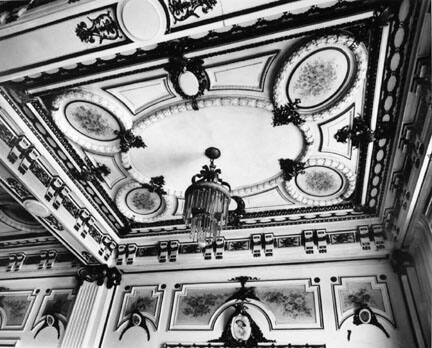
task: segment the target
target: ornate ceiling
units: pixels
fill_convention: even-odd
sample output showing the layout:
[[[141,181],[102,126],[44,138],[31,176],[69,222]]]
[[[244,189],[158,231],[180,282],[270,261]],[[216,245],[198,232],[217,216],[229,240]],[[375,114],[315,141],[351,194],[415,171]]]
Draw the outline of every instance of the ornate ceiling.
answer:
[[[222,239],[203,254],[234,250],[260,250],[273,254],[273,248],[300,247],[303,254],[326,253],[327,245],[352,244],[367,253],[372,242],[378,251],[384,248],[383,224],[389,181],[388,166],[395,146],[394,135],[401,122],[399,116],[401,84],[406,67],[402,57],[409,41],[410,7],[393,8],[377,1],[362,3],[353,1],[283,13],[251,21],[172,40],[132,52],[122,52],[106,60],[99,59],[17,79],[1,90],[2,98],[9,103],[2,110],[1,135],[3,150],[9,157],[3,161],[11,174],[27,186],[33,198],[46,207],[67,233],[64,240],[84,262],[111,260],[131,248],[133,255],[175,259],[178,253],[197,253],[197,248],[190,240],[182,219],[184,192],[192,178],[207,161],[203,152],[209,145],[219,148],[223,155],[215,163],[221,168],[223,179],[231,184],[233,194],[243,198],[246,208],[239,226],[227,226]],[[139,29],[132,13],[137,4],[131,0],[120,10],[118,36],[100,36],[100,44],[121,42],[125,36],[140,43],[158,35],[168,19],[158,16],[148,32]],[[45,215],[41,222],[58,237],[59,229]],[[177,12],[171,30],[184,18]],[[158,185],[160,175],[164,178],[164,186]],[[98,45],[87,37],[87,44]],[[159,11],[156,5],[147,10]],[[2,183],[8,188],[7,178]]]

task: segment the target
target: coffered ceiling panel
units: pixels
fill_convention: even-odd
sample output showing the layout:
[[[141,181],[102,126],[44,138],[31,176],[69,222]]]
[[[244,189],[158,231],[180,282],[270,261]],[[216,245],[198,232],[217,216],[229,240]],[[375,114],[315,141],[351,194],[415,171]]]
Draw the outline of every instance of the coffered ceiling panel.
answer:
[[[232,195],[241,197],[246,205],[238,226],[227,226],[228,231],[241,231],[242,237],[251,237],[254,228],[275,227],[274,233],[282,238],[282,227],[302,226],[296,228],[299,235],[316,223],[338,231],[349,228],[351,233],[362,224],[370,225],[381,219],[383,197],[386,193],[388,161],[393,147],[394,132],[399,122],[396,108],[404,64],[402,57],[407,39],[399,29],[407,15],[377,1],[363,2],[352,1],[333,4],[326,7],[296,8],[294,12],[269,13],[268,17],[230,26],[229,20],[219,29],[173,40],[86,64],[26,78],[3,94],[24,108],[24,123],[57,161],[67,177],[79,190],[65,194],[66,208],[72,217],[86,219],[104,227],[95,241],[106,240],[106,249],[114,249],[126,239],[131,243],[146,244],[146,237],[152,243],[170,239],[188,242],[188,231],[182,219],[185,191],[192,177],[206,164],[205,149],[214,146],[221,150],[222,156],[215,161],[223,179],[231,185]],[[210,13],[199,7],[194,16],[178,13],[168,18],[158,18],[157,26],[169,25],[173,32],[201,20],[201,15],[214,21],[228,4],[217,2]],[[129,39],[145,42],[146,38],[131,9],[140,5],[130,0],[126,6],[118,8],[120,27]],[[159,6],[148,0],[148,11],[154,11]],[[237,206],[232,199],[231,210]]]

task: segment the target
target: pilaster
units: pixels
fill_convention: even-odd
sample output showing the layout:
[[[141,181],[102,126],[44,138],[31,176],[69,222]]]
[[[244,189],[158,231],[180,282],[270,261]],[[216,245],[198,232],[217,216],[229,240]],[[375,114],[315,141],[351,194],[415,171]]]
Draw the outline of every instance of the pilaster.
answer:
[[[81,268],[78,272],[78,279],[81,284],[77,296],[75,304],[62,341],[60,347],[65,348],[92,347],[96,347],[100,341],[103,331],[103,325],[109,312],[109,303],[114,295],[116,286],[120,284],[121,276],[120,272],[114,268],[109,268],[105,265],[99,266],[92,266]]]

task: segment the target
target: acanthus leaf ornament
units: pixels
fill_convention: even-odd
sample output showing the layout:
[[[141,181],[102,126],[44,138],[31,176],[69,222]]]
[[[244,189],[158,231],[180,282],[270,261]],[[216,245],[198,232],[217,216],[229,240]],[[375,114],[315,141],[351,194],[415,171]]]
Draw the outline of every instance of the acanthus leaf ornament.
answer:
[[[155,177],[152,177],[149,182],[142,185],[142,186],[150,191],[150,192],[154,192],[160,195],[163,195],[167,193],[163,188],[163,187],[165,184],[165,180],[163,176],[159,176]]]
[[[305,122],[300,116],[297,110],[298,106],[302,100],[297,99],[293,102],[288,102],[287,104],[280,106],[274,106],[273,113],[274,117],[273,118],[273,127],[284,125],[291,123],[297,126]]]
[[[99,45],[105,40],[115,40],[121,37],[120,32],[119,26],[111,16],[110,12],[100,14],[100,15],[93,19],[87,18],[92,22],[90,27],[84,22],[80,22],[77,26],[75,30],[76,34],[82,42],[89,43],[95,43],[95,38],[99,38]]]
[[[347,143],[348,140],[351,140],[352,146],[355,147],[359,147],[362,143],[366,144],[370,142],[374,141],[375,137],[374,136],[374,132],[370,129],[365,120],[359,117],[354,118],[352,128],[348,125],[340,129],[334,134],[334,138],[335,138],[337,142],[343,143]]]
[[[337,131],[334,136],[337,142],[343,143],[347,143],[348,140],[351,140],[352,146],[357,148],[363,144],[369,143],[381,138],[389,138],[394,132],[394,128],[393,124],[387,122],[373,132],[368,125],[365,120],[359,117],[355,117],[353,121],[353,125],[351,127],[347,125]]]
[[[138,136],[133,133],[131,129],[126,130],[114,131],[114,135],[115,133],[119,138],[120,142],[120,146],[121,152],[128,152],[130,148],[143,148],[147,147],[143,140],[141,136]]]
[[[196,12],[199,7],[203,13],[208,13],[217,4],[217,0],[169,0],[168,3],[169,10],[174,18],[174,24],[178,22],[183,21],[187,19],[192,16],[198,18],[200,17]]]
[[[280,169],[281,167],[283,179],[286,181],[290,181],[292,179],[297,175],[303,173],[303,172],[305,168],[305,163],[296,161],[289,159],[279,159]]]

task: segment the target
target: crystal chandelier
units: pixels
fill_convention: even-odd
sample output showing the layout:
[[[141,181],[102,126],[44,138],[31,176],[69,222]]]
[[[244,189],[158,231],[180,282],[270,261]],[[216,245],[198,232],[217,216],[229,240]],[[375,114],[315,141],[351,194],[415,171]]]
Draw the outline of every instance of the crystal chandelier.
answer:
[[[206,149],[205,154],[210,160],[210,165],[204,165],[199,174],[192,176],[192,184],[187,189],[185,193],[185,204],[183,214],[184,220],[187,226],[191,227],[191,238],[198,243],[201,248],[207,245],[207,239],[213,240],[220,235],[221,228],[227,224],[229,216],[228,209],[231,200],[230,185],[219,178],[221,171],[215,167],[214,160],[220,157],[221,153],[220,150],[214,147],[210,147]]]

